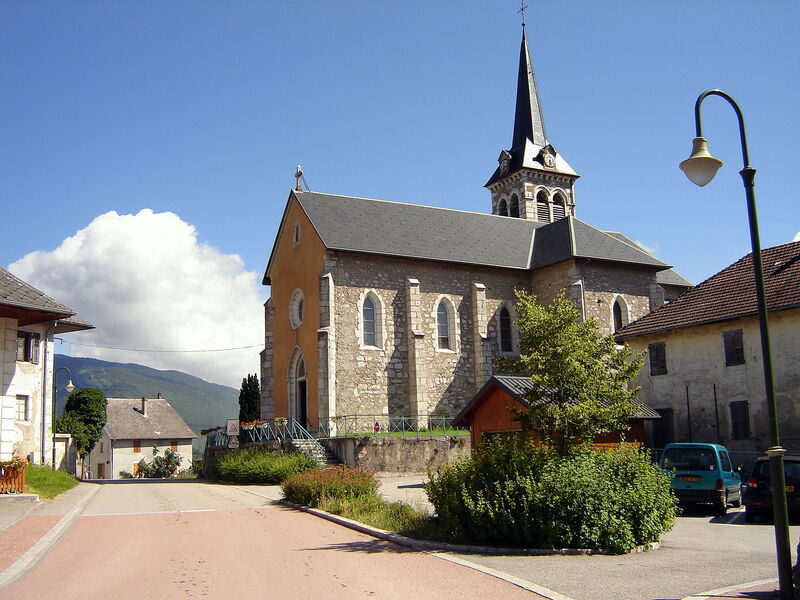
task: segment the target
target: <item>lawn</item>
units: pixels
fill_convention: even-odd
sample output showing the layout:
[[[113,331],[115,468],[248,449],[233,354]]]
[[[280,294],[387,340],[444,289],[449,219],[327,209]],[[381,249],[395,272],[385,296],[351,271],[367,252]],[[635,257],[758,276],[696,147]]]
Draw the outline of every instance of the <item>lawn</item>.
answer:
[[[42,498],[51,499],[68,490],[75,486],[78,482],[74,476],[64,471],[53,471],[50,467],[38,465],[27,465],[26,472],[25,493],[37,494]]]

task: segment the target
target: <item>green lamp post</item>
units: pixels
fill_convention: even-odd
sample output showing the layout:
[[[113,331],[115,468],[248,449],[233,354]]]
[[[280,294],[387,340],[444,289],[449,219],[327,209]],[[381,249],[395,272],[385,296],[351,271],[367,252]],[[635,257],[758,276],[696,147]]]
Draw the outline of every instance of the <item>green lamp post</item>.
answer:
[[[57,471],[56,458],[56,436],[55,425],[56,413],[57,393],[58,387],[56,382],[58,373],[63,370],[67,372],[68,378],[65,388],[69,393],[76,389],[71,379],[71,371],[66,367],[61,367],[56,369],[53,375],[52,415],[51,418],[52,445],[52,469]]]
[[[766,398],[769,414],[770,436],[771,445],[766,451],[769,459],[772,490],[774,523],[780,595],[780,600],[794,600],[793,584],[783,457],[786,451],[780,444],[780,438],[777,405],[774,393],[774,382],[770,346],[767,309],[755,198],[755,169],[750,167],[743,115],[737,103],[727,93],[713,88],[700,94],[695,104],[696,137],[693,141],[692,154],[688,159],[680,163],[680,167],[691,181],[701,187],[709,183],[723,163],[709,153],[706,140],[702,135],[700,107],[705,98],[712,95],[725,99],[735,110],[738,120],[744,168],[740,171],[745,188],[751,240],[753,265],[756,287]]]

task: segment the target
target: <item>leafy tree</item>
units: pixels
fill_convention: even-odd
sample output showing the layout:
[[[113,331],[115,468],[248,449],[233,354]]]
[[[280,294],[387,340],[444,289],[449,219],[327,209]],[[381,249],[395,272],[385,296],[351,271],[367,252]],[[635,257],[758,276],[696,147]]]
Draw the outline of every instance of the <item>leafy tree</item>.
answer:
[[[256,374],[250,375],[249,373],[246,378],[243,378],[239,396],[239,420],[244,422],[256,420],[260,418],[260,387],[258,378]]]
[[[514,410],[525,431],[535,431],[545,443],[555,448],[563,456],[574,447],[591,441],[599,434],[626,429],[628,420],[636,413],[635,399],[638,389],[628,389],[628,384],[637,374],[643,362],[642,354],[633,358],[630,348],[617,346],[612,336],[603,335],[595,319],[580,321],[580,312],[562,293],[548,307],[540,306],[533,295],[518,289],[516,307],[519,317],[518,321],[520,356],[518,360],[501,359],[495,364],[499,370],[530,377],[534,387],[523,395],[531,409],[527,411]]]
[[[159,448],[153,447],[153,460],[149,463],[143,459],[138,463],[139,467],[138,471],[141,477],[148,478],[169,478],[176,474],[182,461],[182,457],[177,453],[170,449],[166,449],[163,456],[159,456]]]
[[[92,388],[78,388],[71,393],[67,400],[63,416],[55,420],[54,427],[56,432],[70,434],[74,439],[79,456],[85,463],[85,457],[93,448],[102,435],[102,431],[107,419],[106,402],[106,397],[100,390]]]

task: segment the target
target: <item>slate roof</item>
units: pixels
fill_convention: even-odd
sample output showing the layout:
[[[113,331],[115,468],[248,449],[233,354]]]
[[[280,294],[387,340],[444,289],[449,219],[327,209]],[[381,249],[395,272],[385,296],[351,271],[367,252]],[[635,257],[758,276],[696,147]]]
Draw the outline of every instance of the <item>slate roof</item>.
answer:
[[[0,304],[11,306],[55,313],[65,316],[75,315],[75,311],[60,303],[17,277],[4,268],[0,266]]]
[[[739,260],[673,301],[630,323],[617,332],[616,337],[621,340],[632,337],[657,333],[677,329],[736,319],[757,314],[757,303],[752,258],[752,254],[748,254]],[[762,256],[767,304],[769,311],[783,310],[800,306],[800,242],[793,242],[762,250]]]
[[[530,377],[502,375],[493,375],[481,389],[459,413],[452,422],[456,426],[468,426],[468,417],[480,404],[489,391],[498,388],[502,389],[512,397],[528,407],[529,405],[521,396],[534,387]],[[634,402],[637,407],[637,412],[633,418],[638,419],[661,419],[660,415],[653,409],[637,399]]]
[[[173,440],[193,438],[198,437],[165,399],[146,399],[147,414],[146,418],[141,411],[142,398],[107,398],[107,422],[104,428],[112,440],[125,439],[137,439],[142,440],[165,439]]]
[[[671,285],[685,287],[691,287],[694,285],[672,268],[657,272],[657,282],[661,285]],[[603,232],[638,249],[647,252],[652,255],[647,249],[627,236],[619,232],[613,231],[605,231]]]
[[[524,270],[542,267],[572,258],[586,258],[644,265],[663,271],[671,267],[637,246],[593,227],[571,216],[551,223],[538,223],[524,219],[435,207],[305,191],[292,191],[289,200],[296,199],[327,249]],[[276,238],[263,283],[270,285],[270,269],[280,235]]]

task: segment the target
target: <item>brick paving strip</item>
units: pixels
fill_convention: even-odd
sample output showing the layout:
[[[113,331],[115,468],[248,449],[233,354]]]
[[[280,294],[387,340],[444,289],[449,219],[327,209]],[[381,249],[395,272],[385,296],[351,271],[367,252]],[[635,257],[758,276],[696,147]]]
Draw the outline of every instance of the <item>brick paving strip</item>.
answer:
[[[6,529],[0,532],[0,573],[8,568],[46,534],[60,519],[60,515],[27,515]]]
[[[770,600],[778,597],[778,579],[769,579],[767,580],[757,581],[746,584],[731,586],[684,597],[682,600],[741,600],[745,599],[752,600]]]

